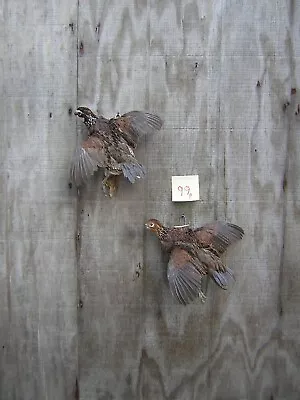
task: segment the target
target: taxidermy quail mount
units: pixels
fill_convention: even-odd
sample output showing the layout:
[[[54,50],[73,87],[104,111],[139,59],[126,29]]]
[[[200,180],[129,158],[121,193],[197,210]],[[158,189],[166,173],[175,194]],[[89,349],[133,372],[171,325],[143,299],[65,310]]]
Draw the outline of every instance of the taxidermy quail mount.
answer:
[[[231,269],[225,266],[220,257],[230,245],[243,238],[244,232],[242,228],[231,223],[218,221],[206,224],[199,228],[193,229],[186,225],[169,228],[156,219],[150,219],[145,225],[147,229],[155,233],[158,238],[164,250],[169,253],[169,258],[167,274],[169,285],[171,292],[177,299],[181,303],[185,305],[191,302],[199,296],[203,300],[206,298],[202,291],[201,282],[203,277],[207,275],[221,288],[226,290],[230,279],[235,279]]]
[[[135,183],[138,179],[145,177],[145,168],[136,158],[134,151],[137,146],[139,138],[144,135],[151,134],[159,130],[162,125],[162,121],[160,117],[146,112],[134,111],[109,119],[95,114],[87,107],[78,107],[74,114],[83,120],[88,129],[88,138],[77,147],[74,153],[71,165],[70,176],[71,181],[78,187],[87,182],[94,173],[100,168],[104,168],[104,178],[102,182],[103,191],[108,197],[113,197],[118,187],[119,176],[122,175],[131,183]]]

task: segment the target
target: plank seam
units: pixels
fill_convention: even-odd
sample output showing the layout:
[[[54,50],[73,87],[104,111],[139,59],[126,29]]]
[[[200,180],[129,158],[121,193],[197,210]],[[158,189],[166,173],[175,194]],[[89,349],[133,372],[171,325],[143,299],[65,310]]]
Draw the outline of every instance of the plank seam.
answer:
[[[80,314],[79,316],[80,309],[79,305],[81,304],[80,276],[80,271],[81,237],[81,194],[79,189],[77,189],[76,208],[75,246],[76,258],[75,257],[76,263],[75,267],[77,274],[77,302],[76,306],[77,312],[77,347],[76,351],[77,355],[76,377],[74,385],[74,399],[79,400],[80,396],[80,390],[79,386],[80,382],[80,373],[79,350],[79,322]],[[79,0],[77,0],[76,19],[77,28],[76,35],[76,109],[78,106],[79,80]],[[76,146],[78,146],[79,139],[78,128],[78,120],[76,117]]]

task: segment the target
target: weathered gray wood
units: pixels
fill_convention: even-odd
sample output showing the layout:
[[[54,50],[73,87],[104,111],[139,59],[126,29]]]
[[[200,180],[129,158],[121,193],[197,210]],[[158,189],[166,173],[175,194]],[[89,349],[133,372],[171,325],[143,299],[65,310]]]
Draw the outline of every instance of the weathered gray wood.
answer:
[[[299,145],[300,122],[298,108],[300,101],[300,95],[299,90],[290,96],[290,105],[287,111],[286,128],[286,145],[287,149],[284,174],[282,179],[283,197],[283,230],[282,234],[284,245],[281,256],[280,280],[278,298],[278,312],[280,316],[278,327],[278,345],[276,370],[278,382],[277,388],[278,398],[285,398],[288,392],[291,399],[298,399],[300,391],[300,384],[297,372],[300,368],[300,343],[299,336],[300,322],[298,317],[300,309],[300,295],[299,253],[297,243],[300,236],[299,191],[299,172],[300,168]],[[300,53],[299,30],[300,6],[295,2],[290,2],[289,13],[290,28],[286,35],[288,66],[288,76],[290,87],[299,88],[299,57]]]
[[[207,72],[207,59],[183,57],[178,60],[174,55],[155,54],[155,49],[149,45],[156,9],[146,3],[137,9],[130,1],[124,4],[110,3],[98,10],[93,1],[80,8],[79,40],[85,50],[79,62],[79,104],[87,102],[108,115],[135,109],[146,109],[161,114],[165,120],[165,130],[147,140],[146,152],[139,152],[148,169],[148,179],[132,187],[125,183],[114,201],[103,198],[100,185],[88,188],[81,201],[82,207],[81,297],[83,305],[80,320],[79,358],[80,368],[80,393],[82,399],[137,398],[162,398],[164,392],[173,392],[179,398],[190,395],[195,390],[190,380],[206,395],[207,372],[204,366],[208,359],[209,325],[209,308],[194,305],[187,309],[178,306],[171,297],[168,289],[163,283],[164,276],[159,247],[153,238],[144,232],[143,224],[148,217],[157,216],[170,223],[176,223],[184,210],[190,220],[198,220],[199,203],[190,207],[170,205],[170,173],[196,173],[201,168],[204,177],[201,188],[202,199],[209,196],[210,204],[200,203],[209,221],[214,216],[214,180],[212,171],[217,158],[210,155],[216,139],[216,119],[206,115],[207,107],[216,108],[215,81],[208,81],[211,88],[203,97],[201,91],[207,91],[201,83]],[[142,265],[142,275],[137,279],[134,274],[138,264]],[[99,45],[96,28],[100,21]],[[205,130],[205,135],[199,135],[199,126]],[[180,162],[184,167],[184,171],[178,166]]]
[[[299,265],[294,265],[290,272],[286,271],[286,265],[293,259],[296,264],[295,254],[286,249],[287,232],[291,223],[295,233],[299,231],[296,220],[287,219],[290,209],[284,189],[286,176],[287,162],[291,155],[291,142],[299,129],[296,124],[294,112],[296,99],[292,100],[291,88],[298,86],[294,67],[298,61],[295,55],[298,46],[290,42],[290,33],[284,30],[284,26],[291,24],[290,14],[299,15],[299,8],[292,11],[282,5],[275,9],[269,4],[253,6],[253,21],[262,21],[266,5],[268,12],[264,24],[256,23],[246,24],[250,11],[225,1],[222,17],[222,64],[220,84],[220,129],[219,152],[220,156],[218,194],[219,212],[229,219],[236,218],[245,228],[247,234],[242,246],[230,253],[230,260],[239,264],[239,268],[236,272],[237,282],[226,307],[222,306],[221,294],[217,296],[213,317],[215,331],[210,362],[211,376],[221,375],[222,379],[213,383],[211,398],[266,398],[295,399],[299,397],[300,387],[296,377],[300,364],[300,358],[294,355],[299,349],[299,339],[295,335],[285,342],[285,326],[292,316],[286,315],[283,300],[288,296],[286,283],[292,280],[291,273],[297,271]],[[292,300],[295,312],[300,309],[299,301]],[[295,191],[294,181],[290,193]]]
[[[80,201],[82,246],[80,261],[80,298],[83,306],[79,311],[79,331],[80,399],[134,398],[144,335],[144,317],[143,272],[138,280],[135,272],[140,264],[144,269],[143,253],[145,194],[147,182],[142,181],[133,186],[123,181],[116,199],[110,200],[103,196],[100,178],[85,190]],[[144,109],[148,99],[148,71],[146,9],[141,5],[136,12],[134,4],[127,3],[124,7],[117,1],[100,4],[96,0],[81,5],[79,9],[79,42],[82,42],[84,51],[79,58],[79,93],[78,104],[89,105],[108,116],[133,109]],[[143,148],[138,153],[143,160]]]
[[[74,118],[67,111],[76,105],[76,35],[69,26],[76,17],[76,0],[62,2],[16,1],[2,2],[1,13],[2,38],[1,64],[3,74],[1,100],[1,173],[1,249],[3,260],[0,271],[1,307],[1,343],[0,398],[5,400],[16,399],[72,399],[76,393],[77,363],[77,318],[76,295],[77,285],[74,243],[75,222],[74,199],[70,196],[67,183],[71,143],[76,141]]]
[[[24,2],[20,1],[3,2],[0,14],[0,71],[2,140],[0,146],[0,279],[1,320],[0,339],[0,399],[76,399],[91,400],[125,399],[130,400],[181,399],[299,399],[300,342],[299,335],[300,290],[298,246],[299,238],[299,115],[295,115],[300,99],[298,85],[300,46],[299,34],[300,6],[294,1],[253,0],[241,2],[236,0],[202,1],[176,0],[110,1]],[[78,195],[67,187],[69,160],[84,127],[69,111],[75,104],[88,106],[108,116],[134,109],[143,109],[160,114],[165,121],[163,130],[141,143],[138,156],[147,168],[148,178],[132,186],[124,180],[115,199],[109,200],[102,194],[100,173]],[[245,227],[245,239],[229,252],[225,259],[235,272],[236,281],[227,293],[209,283],[207,304],[196,303],[184,308],[173,299],[165,282],[165,259],[156,240],[143,226],[146,218],[157,217],[167,224],[177,224],[183,212],[193,226],[218,218],[228,220]],[[200,201],[192,204],[171,204],[171,175],[194,174],[200,175]]]
[[[98,247],[90,245],[82,258],[83,275],[86,268],[90,271],[88,253],[96,267],[96,260],[114,270],[119,263],[118,278],[123,284],[115,288],[114,273],[103,272],[96,287],[93,278],[85,278],[83,288],[87,307],[81,320],[83,343],[95,344],[87,361],[83,345],[79,362],[84,365],[81,386],[83,398],[169,398],[269,398],[277,396],[294,398],[300,393],[293,377],[291,393],[281,393],[282,387],[279,365],[281,317],[278,313],[278,293],[284,230],[285,202],[282,187],[287,147],[288,116],[283,112],[283,105],[290,97],[289,69],[291,65],[285,28],[290,22],[288,9],[268,2],[240,6],[235,2],[221,1],[209,6],[203,2],[151,2],[138,14],[142,21],[148,21],[148,32],[139,30],[131,2],[121,4],[114,15],[115,6],[110,4],[111,14],[106,8],[98,15],[90,11],[88,19],[82,19],[82,36],[86,48],[94,50],[86,56],[92,66],[87,69],[83,56],[79,77],[82,98],[100,106],[101,110],[113,113],[131,108],[119,110],[122,103],[128,106],[128,91],[136,93],[130,104],[135,108],[142,104],[152,111],[162,112],[166,120],[163,133],[147,140],[147,166],[149,173],[144,194],[145,203],[140,210],[131,199],[138,213],[114,220],[113,229],[109,227],[107,201],[97,205],[93,196],[92,207],[105,231],[92,231],[91,238],[97,237]],[[247,234],[243,244],[230,253],[229,261],[236,271],[237,282],[230,294],[209,287],[210,298],[205,306],[195,305],[185,309],[175,304],[162,280],[163,263],[156,240],[145,234],[143,290],[137,284],[134,293],[128,277],[133,258],[137,260],[143,252],[141,241],[128,255],[128,245],[123,246],[122,233],[125,226],[135,226],[135,231],[142,239],[141,215],[159,217],[167,223],[175,223],[183,210],[193,224],[216,218],[226,218],[245,227]],[[202,202],[187,206],[170,204],[170,176],[177,173],[200,173]],[[139,99],[141,87],[131,75],[130,86],[124,78],[136,63],[137,53],[142,60],[145,48],[149,71],[140,72],[149,83],[149,98],[141,103]],[[132,297],[144,295],[140,309],[122,308],[123,317],[131,319],[130,328],[124,324],[119,308],[111,305],[107,295],[95,294],[97,290],[107,292],[113,291],[119,302],[130,305]],[[99,20],[101,28],[98,47],[88,33]],[[113,256],[107,258],[104,248],[118,237]],[[123,202],[112,203],[113,215],[124,214]],[[286,348],[282,357],[293,360],[291,368],[295,375],[297,362]],[[98,92],[90,86],[91,77],[95,77],[99,87]],[[134,187],[130,196],[139,195],[139,189]],[[103,327],[101,321],[106,314],[109,320]],[[120,363],[129,348],[130,356]],[[295,348],[300,342],[294,341],[289,347]],[[93,298],[92,306],[87,305],[89,296]],[[107,362],[107,350],[112,359]],[[256,86],[259,79],[262,87]],[[284,373],[285,380],[291,379]]]

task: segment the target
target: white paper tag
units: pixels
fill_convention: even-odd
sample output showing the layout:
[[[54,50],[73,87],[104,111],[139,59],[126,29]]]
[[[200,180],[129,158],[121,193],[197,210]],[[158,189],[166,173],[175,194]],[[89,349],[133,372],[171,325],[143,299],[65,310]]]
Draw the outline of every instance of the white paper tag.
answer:
[[[184,176],[172,176],[172,202],[179,202],[196,201],[200,199],[199,192],[199,175],[188,175]]]

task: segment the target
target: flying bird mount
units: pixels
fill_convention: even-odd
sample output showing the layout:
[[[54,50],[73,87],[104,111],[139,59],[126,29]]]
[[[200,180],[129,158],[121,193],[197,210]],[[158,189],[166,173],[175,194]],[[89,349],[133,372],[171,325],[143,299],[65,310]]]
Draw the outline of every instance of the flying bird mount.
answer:
[[[108,197],[113,197],[118,187],[119,175],[123,175],[130,183],[134,183],[139,179],[144,177],[146,172],[144,167],[136,158],[134,151],[137,146],[139,138],[144,135],[151,134],[161,129],[162,123],[160,117],[146,112],[136,111],[132,111],[122,115],[118,115],[114,118],[108,119],[102,116],[98,116],[86,107],[78,107],[74,114],[83,120],[88,129],[88,138],[77,147],[74,153],[71,165],[70,175],[71,181],[78,187],[87,182],[94,173],[100,168],[104,168],[104,178],[102,182],[103,191]]]
[[[201,284],[203,276],[208,276],[221,288],[226,290],[230,279],[234,279],[233,271],[225,265],[221,259],[222,255],[230,245],[243,238],[244,232],[242,228],[231,223],[218,221],[206,224],[201,227],[194,229],[190,228],[187,224],[170,228],[165,226],[156,219],[150,219],[145,225],[147,229],[155,233],[159,239],[163,248],[169,255],[167,274],[170,289],[173,295],[180,303],[185,305],[192,302],[196,297],[205,298]]]

